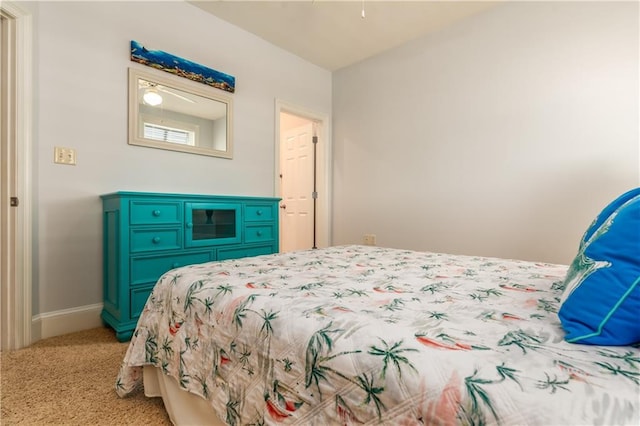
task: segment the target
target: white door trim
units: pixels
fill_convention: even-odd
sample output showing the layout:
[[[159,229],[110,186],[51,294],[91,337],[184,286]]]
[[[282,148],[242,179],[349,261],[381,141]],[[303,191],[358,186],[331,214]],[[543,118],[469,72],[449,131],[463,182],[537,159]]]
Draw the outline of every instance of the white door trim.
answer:
[[[317,215],[317,227],[316,231],[317,247],[327,247],[331,245],[331,202],[332,198],[331,185],[332,168],[331,163],[331,128],[328,114],[320,113],[280,99],[275,99],[275,134],[274,139],[275,153],[274,193],[278,198],[281,194],[279,173],[280,169],[280,116],[282,112],[306,118],[318,123],[319,137],[325,148],[317,150],[319,159],[317,187],[318,194]]]
[[[2,274],[2,285],[0,301],[0,321],[4,322],[1,345],[3,350],[17,349],[31,344],[32,328],[32,201],[31,161],[32,153],[32,78],[33,74],[32,55],[33,26],[31,13],[16,2],[5,0],[0,3],[0,10],[9,29],[9,36],[3,54],[8,61],[7,76],[9,80],[9,87],[13,86],[14,90],[5,90],[2,96],[7,97],[6,120],[6,129],[9,158],[3,158],[2,170],[6,173],[3,193],[19,197],[19,207],[10,207],[8,198],[0,201],[2,221],[12,225],[5,228],[10,235],[2,243],[0,250],[2,264],[8,266]]]

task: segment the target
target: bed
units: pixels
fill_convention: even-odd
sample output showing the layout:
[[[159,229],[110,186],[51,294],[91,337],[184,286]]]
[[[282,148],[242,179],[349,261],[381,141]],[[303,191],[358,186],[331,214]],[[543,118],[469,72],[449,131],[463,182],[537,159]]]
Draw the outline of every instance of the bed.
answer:
[[[287,425],[381,424],[410,425],[496,424],[513,425],[640,424],[640,350],[637,345],[608,346],[567,343],[558,315],[567,273],[566,265],[352,245],[192,265],[169,271],[158,281],[145,307],[117,377],[116,392],[123,397],[148,387],[148,395],[161,395],[156,389],[170,387],[172,392],[195,401],[198,409],[164,398],[174,424]],[[191,415],[186,421],[173,408]]]

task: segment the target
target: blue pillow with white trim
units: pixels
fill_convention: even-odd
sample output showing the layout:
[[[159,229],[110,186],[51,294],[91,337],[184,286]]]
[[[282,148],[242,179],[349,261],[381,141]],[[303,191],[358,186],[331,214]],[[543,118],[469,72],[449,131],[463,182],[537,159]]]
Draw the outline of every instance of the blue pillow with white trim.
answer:
[[[566,333],[565,340],[571,343],[602,345],[629,345],[640,342],[640,187],[622,195],[607,206],[589,228],[582,239],[578,254],[570,266],[564,281],[565,287],[558,316]]]

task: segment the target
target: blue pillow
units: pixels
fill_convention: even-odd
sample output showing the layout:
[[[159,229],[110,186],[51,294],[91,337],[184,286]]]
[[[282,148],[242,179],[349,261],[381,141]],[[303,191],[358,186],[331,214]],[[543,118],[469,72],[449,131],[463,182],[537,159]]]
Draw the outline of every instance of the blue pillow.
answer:
[[[640,342],[640,187],[620,196],[605,208],[586,232],[577,255],[569,268],[564,282],[565,288],[558,314],[562,325],[566,333],[565,340],[571,343],[602,345],[628,345]]]
[[[583,236],[581,242],[581,246],[589,239],[595,230],[619,208],[625,203],[636,196],[640,195],[640,187],[633,189],[621,195],[605,207],[589,227]]]

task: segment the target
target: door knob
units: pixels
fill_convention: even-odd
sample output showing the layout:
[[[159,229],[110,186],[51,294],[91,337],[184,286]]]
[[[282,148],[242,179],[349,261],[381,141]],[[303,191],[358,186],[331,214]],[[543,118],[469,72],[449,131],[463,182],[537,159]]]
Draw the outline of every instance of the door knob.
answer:
[[[286,209],[286,204],[283,204],[281,205],[280,206],[281,209]]]

